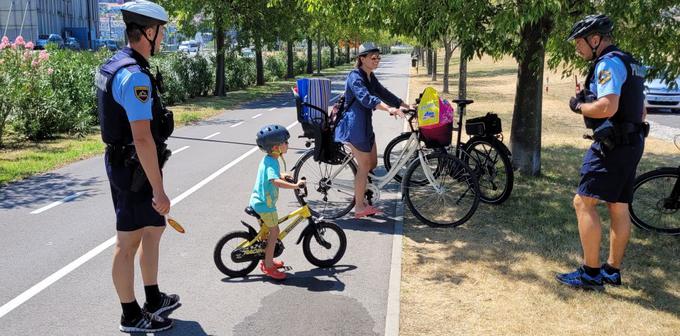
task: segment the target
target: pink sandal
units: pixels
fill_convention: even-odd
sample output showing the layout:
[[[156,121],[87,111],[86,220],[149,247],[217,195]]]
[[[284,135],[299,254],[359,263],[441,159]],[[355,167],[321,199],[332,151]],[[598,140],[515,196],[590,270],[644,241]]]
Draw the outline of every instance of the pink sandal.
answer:
[[[380,210],[372,206],[367,206],[362,210],[358,212],[355,212],[355,218],[358,219],[366,216],[375,215],[381,215],[382,213]]]

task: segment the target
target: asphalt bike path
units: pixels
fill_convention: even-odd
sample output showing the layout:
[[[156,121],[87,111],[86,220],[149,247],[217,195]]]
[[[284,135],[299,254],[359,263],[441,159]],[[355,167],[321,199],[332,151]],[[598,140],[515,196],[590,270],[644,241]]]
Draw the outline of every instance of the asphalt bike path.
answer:
[[[307,262],[295,240],[301,231],[302,224],[286,238],[283,258],[292,269],[287,280],[280,284],[264,278],[257,269],[247,278],[230,279],[221,274],[213,264],[212,254],[215,243],[225,232],[243,229],[240,220],[255,224],[242,210],[247,204],[258,164],[263,154],[254,148],[255,133],[264,124],[275,123],[290,127],[292,138],[286,160],[289,170],[305,149],[300,127],[296,122],[292,94],[282,94],[271,99],[251,103],[198,124],[177,129],[168,143],[174,153],[165,170],[167,194],[174,203],[170,214],[186,227],[187,234],[181,235],[168,228],[161,245],[160,288],[181,295],[182,306],[170,315],[177,323],[166,335],[258,335],[264,332],[306,335],[384,335],[396,208],[398,184],[391,184],[379,204],[386,216],[358,221],[348,217],[335,221],[345,229],[348,239],[347,253],[335,268],[318,269]],[[60,335],[65,334],[116,335],[120,308],[111,280],[112,238],[115,234],[114,216],[102,157],[98,156],[0,189],[0,243],[3,247],[0,299],[0,335],[29,334]],[[383,84],[400,97],[407,97],[408,56],[384,56],[378,76]],[[402,123],[376,111],[374,124],[380,153],[389,140],[398,134]],[[299,207],[291,191],[281,190],[279,204],[280,214]],[[139,272],[136,276],[138,301],[145,301]],[[343,78],[334,77],[334,93],[342,89]]]

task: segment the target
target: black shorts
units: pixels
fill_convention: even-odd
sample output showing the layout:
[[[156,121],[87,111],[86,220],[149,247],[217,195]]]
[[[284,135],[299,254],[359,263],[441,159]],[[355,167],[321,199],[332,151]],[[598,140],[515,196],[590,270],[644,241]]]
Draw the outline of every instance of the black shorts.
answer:
[[[106,169],[109,180],[114,208],[116,215],[116,227],[117,231],[134,231],[149,226],[155,226],[160,227],[165,226],[165,218],[158,213],[152,206],[153,193],[149,183],[138,192],[133,192],[129,190],[134,169],[122,166],[112,166],[107,163]],[[107,157],[105,157],[105,162],[108,162]]]
[[[633,195],[633,188],[636,174],[636,170],[644,149],[644,142],[641,136],[640,141],[631,145],[619,145],[613,150],[605,150],[603,155],[600,142],[594,142],[585,154],[581,171],[581,179],[576,194],[594,198],[611,203],[631,203]]]

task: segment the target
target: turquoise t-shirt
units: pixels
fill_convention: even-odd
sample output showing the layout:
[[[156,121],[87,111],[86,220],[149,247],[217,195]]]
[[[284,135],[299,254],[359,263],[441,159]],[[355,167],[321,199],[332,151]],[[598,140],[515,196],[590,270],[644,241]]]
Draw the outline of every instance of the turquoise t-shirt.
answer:
[[[266,155],[259,164],[256,181],[250,199],[249,204],[257,213],[263,213],[276,211],[276,204],[278,197],[278,189],[272,182],[272,180],[280,178],[280,169],[278,160],[270,155]]]

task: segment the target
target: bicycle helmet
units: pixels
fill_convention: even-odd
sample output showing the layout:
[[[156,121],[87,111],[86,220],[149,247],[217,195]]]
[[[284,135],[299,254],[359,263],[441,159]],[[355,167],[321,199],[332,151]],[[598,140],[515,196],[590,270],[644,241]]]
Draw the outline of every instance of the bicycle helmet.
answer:
[[[260,129],[257,134],[256,142],[259,148],[269,153],[272,151],[273,147],[281,144],[285,142],[290,138],[290,134],[288,130],[284,127],[280,125],[273,125],[268,125]]]
[[[380,53],[380,50],[374,43],[370,42],[366,42],[366,43],[361,44],[359,48],[359,52],[356,57],[362,57],[375,52]]]
[[[152,2],[144,0],[134,0],[136,1],[127,2],[121,7],[121,11],[124,23],[125,23],[128,29],[138,29],[151,45],[151,54],[153,57],[157,36],[158,38],[159,26],[166,24],[169,20],[168,12],[161,6]],[[156,32],[153,39],[149,39],[146,35],[144,31],[147,27],[153,27],[156,26]]]
[[[577,22],[573,25],[569,36],[567,41],[571,41],[578,38],[586,37],[593,34],[610,35],[613,30],[614,25],[608,16],[601,14],[594,15],[588,15],[583,19]]]

